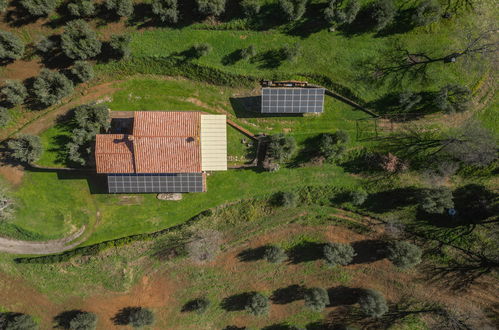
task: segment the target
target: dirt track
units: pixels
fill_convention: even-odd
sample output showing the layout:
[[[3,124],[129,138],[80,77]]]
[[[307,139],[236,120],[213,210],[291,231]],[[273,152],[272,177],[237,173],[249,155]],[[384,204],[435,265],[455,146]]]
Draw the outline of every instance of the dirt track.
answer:
[[[76,241],[83,233],[85,230],[85,225],[76,232],[62,239],[39,242],[26,241],[9,239],[0,237],[0,251],[15,254],[46,254],[57,253],[72,249],[81,243],[80,240]]]

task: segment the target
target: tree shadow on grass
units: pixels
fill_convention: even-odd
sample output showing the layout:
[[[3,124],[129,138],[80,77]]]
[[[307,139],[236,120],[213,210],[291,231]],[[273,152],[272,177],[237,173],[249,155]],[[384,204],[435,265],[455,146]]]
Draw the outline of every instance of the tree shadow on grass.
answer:
[[[362,264],[374,262],[386,258],[387,253],[386,250],[386,242],[379,240],[364,240],[360,241],[354,242],[351,244],[355,251],[356,255],[352,260],[352,264]]]
[[[237,255],[237,258],[241,261],[246,262],[250,262],[259,260],[263,259],[264,254],[266,249],[266,246],[260,246],[262,247],[254,248],[249,248],[242,251]]]
[[[311,242],[305,241],[307,242],[302,242],[297,245],[291,248],[288,254],[291,263],[296,264],[304,262],[313,261],[323,258],[323,252],[324,244],[322,243]]]
[[[295,284],[284,288],[280,288],[274,291],[270,298],[274,304],[281,304],[279,305],[291,303],[298,300],[304,299],[304,293],[306,288],[300,285]]]
[[[221,303],[222,310],[223,309],[227,311],[239,311],[244,310],[247,303],[250,298],[252,297],[253,293],[251,292],[247,292],[245,293],[244,293],[233,295],[229,297],[224,298]]]
[[[283,51],[280,47],[279,49],[272,49],[258,54],[254,56],[251,60],[252,63],[256,63],[260,69],[274,69],[279,67],[286,59]]]
[[[329,306],[334,307],[338,306],[351,305],[356,304],[363,290],[356,288],[351,288],[343,286],[338,287],[334,287],[327,290],[329,296],[330,302]]]
[[[382,213],[395,210],[412,205],[417,204],[417,197],[420,191],[420,189],[413,187],[406,187],[402,188],[398,188],[384,191],[372,194],[371,193],[362,207],[365,209],[378,213]]]
[[[221,63],[225,66],[229,65],[233,65],[242,59],[242,50],[240,49],[234,51],[229,54],[225,55],[222,59]]]
[[[130,322],[130,314],[135,311],[137,311],[141,309],[140,307],[127,307],[122,309],[111,319],[115,325],[128,325]]]
[[[65,311],[59,314],[55,317],[54,316],[54,321],[56,324],[56,328],[69,329],[70,327],[70,321],[80,314],[84,312],[80,310],[71,310],[69,311]]]
[[[302,19],[291,27],[287,32],[288,35],[298,36],[302,38],[306,38],[313,34],[321,31],[330,26],[330,24],[325,20],[323,15],[319,15],[316,13],[322,13],[328,4],[325,2],[321,3],[311,3],[307,6],[307,10]]]

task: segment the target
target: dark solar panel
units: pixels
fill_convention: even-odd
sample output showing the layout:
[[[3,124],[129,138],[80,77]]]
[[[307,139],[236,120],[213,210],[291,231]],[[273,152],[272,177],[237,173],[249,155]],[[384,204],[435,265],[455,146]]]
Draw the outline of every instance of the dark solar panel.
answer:
[[[108,174],[108,187],[109,193],[172,193],[195,192],[203,192],[203,182],[204,178],[202,173],[179,173],[177,174]]]
[[[323,112],[324,102],[324,96],[325,88],[262,88],[262,106],[261,113],[318,113]]]

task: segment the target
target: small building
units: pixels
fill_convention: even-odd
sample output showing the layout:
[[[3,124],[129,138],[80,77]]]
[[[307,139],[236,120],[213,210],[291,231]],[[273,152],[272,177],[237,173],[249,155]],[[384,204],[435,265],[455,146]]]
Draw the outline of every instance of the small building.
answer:
[[[261,113],[266,114],[294,114],[317,113],[322,113],[324,110],[324,100],[325,88],[310,86],[305,82],[272,82],[264,81],[262,84],[261,109]]]
[[[96,139],[95,157],[97,173],[107,174],[108,186],[108,193],[170,193],[203,192],[207,190],[206,183],[206,171],[227,171],[227,148],[226,115],[211,115],[200,112],[138,111],[133,113],[133,121],[132,134],[97,134]]]

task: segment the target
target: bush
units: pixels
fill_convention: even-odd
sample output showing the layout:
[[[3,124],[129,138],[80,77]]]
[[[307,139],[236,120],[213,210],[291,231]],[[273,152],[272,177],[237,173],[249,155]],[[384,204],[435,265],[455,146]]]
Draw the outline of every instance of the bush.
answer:
[[[329,296],[326,290],[322,288],[311,288],[304,293],[305,303],[306,307],[318,312],[323,311],[326,306],[330,304]]]
[[[273,202],[274,205],[288,208],[297,206],[298,200],[298,194],[294,192],[279,192],[274,195]]]
[[[194,311],[199,314],[203,314],[208,308],[210,304],[209,300],[205,298],[200,298],[189,301],[184,308],[185,311]]]
[[[10,156],[13,158],[26,163],[30,163],[34,162],[39,159],[42,153],[42,145],[39,137],[31,135],[21,135],[14,139],[8,141],[7,145],[10,150]]]
[[[199,44],[195,44],[192,48],[192,54],[194,58],[199,58],[206,55],[212,51],[212,48],[210,44],[206,43],[201,43]]]
[[[162,22],[167,23],[177,23],[179,18],[178,0],[153,0],[152,5],[152,11]]]
[[[83,61],[77,61],[73,66],[70,71],[74,78],[75,78],[76,82],[81,83],[86,82],[94,78],[94,71],[92,66],[90,63]]]
[[[131,36],[129,35],[112,35],[110,39],[109,46],[111,50],[111,57],[115,58],[116,59],[120,59],[129,57],[130,53],[130,48]]]
[[[295,21],[301,19],[302,17],[305,13],[307,4],[307,0],[279,0],[279,6],[288,21]]]
[[[275,263],[279,263],[284,261],[288,258],[285,252],[282,248],[272,245],[269,246],[266,246],[264,252],[263,256],[268,262]]]
[[[61,36],[61,47],[66,56],[74,60],[85,60],[94,57],[100,53],[102,44],[98,39],[96,34],[84,20],[76,20],[68,23],[63,34]]]
[[[0,316],[0,324],[2,330],[35,330],[39,328],[33,318],[29,315],[25,314],[15,314],[7,313]]]
[[[152,311],[146,308],[138,307],[139,308],[134,308],[129,311],[128,320],[128,324],[133,326],[133,327],[137,328],[153,324],[154,320],[154,315]]]
[[[261,5],[260,0],[242,0],[241,3],[242,10],[245,16],[250,18],[258,15],[261,9]]]
[[[332,266],[340,265],[344,266],[350,264],[356,254],[352,246],[348,244],[336,243],[328,243],[324,245],[323,253],[324,251],[324,257],[327,263]]]
[[[69,329],[74,330],[92,330],[96,329],[97,323],[97,317],[94,313],[88,312],[81,312],[77,314],[70,320],[69,321]]]
[[[252,45],[251,45],[246,48],[244,48],[241,50],[240,55],[241,59],[247,60],[255,56],[256,54],[256,50],[254,46]]]
[[[106,0],[105,5],[105,7],[116,15],[120,17],[130,17],[132,14],[134,9],[133,0]]]
[[[450,113],[461,112],[467,110],[469,106],[471,97],[471,90],[464,86],[456,85],[447,85],[440,90],[435,96],[434,100],[434,104],[438,110],[443,111],[446,113]]]
[[[377,318],[382,316],[388,311],[388,307],[385,299],[381,293],[377,291],[370,289],[366,289],[361,295],[359,299],[359,303],[361,311],[367,316]]]
[[[18,59],[22,57],[24,53],[25,46],[21,39],[15,35],[9,32],[0,30],[0,61],[10,61]]]
[[[253,315],[257,316],[267,314],[269,309],[269,303],[268,298],[263,295],[259,293],[253,293],[249,298],[246,304],[245,309],[247,312]]]
[[[443,214],[446,209],[449,209],[454,207],[453,197],[452,192],[449,188],[443,187],[432,189],[426,189],[422,191],[420,198],[420,208],[424,211],[428,213],[439,214]]]
[[[34,79],[32,90],[33,97],[43,106],[48,106],[52,105],[56,103],[64,97],[72,93],[73,89],[73,85],[71,81],[66,77],[60,73],[53,71],[43,69],[38,77]]]
[[[68,3],[67,8],[68,11],[71,16],[76,17],[90,17],[94,15],[95,13],[95,6],[93,1],[89,0],[73,0],[72,2]]]
[[[339,160],[346,150],[346,148],[344,145],[348,140],[348,134],[344,131],[340,130],[333,134],[329,133],[324,133],[319,136],[318,146],[319,156],[323,157],[329,161],[335,161]]]
[[[43,16],[47,16],[54,11],[57,6],[58,0],[20,0],[21,6],[31,15],[36,17]]]
[[[396,266],[402,268],[407,268],[415,266],[421,262],[422,253],[421,249],[417,246],[408,242],[404,241],[396,241],[389,245],[388,250],[388,259]]]
[[[373,22],[373,26],[376,31],[380,31],[392,22],[396,12],[396,9],[393,0],[378,0],[373,3],[370,9],[370,16]]]
[[[220,16],[225,10],[226,0],[196,0],[199,12],[204,15],[211,16]]]
[[[272,160],[276,162],[283,162],[290,159],[292,155],[293,155],[297,148],[295,139],[291,136],[288,136],[281,133],[281,134],[274,135],[270,136],[270,139],[267,147],[267,151],[266,156]]]
[[[427,25],[436,21],[439,19],[440,15],[441,8],[439,3],[433,0],[424,0],[418,5],[414,14],[412,17],[413,24],[416,26],[422,26]]]
[[[222,242],[222,234],[218,231],[210,229],[202,229],[194,233],[192,240],[186,244],[186,248],[189,256],[191,258],[195,261],[200,263],[207,262],[213,260],[220,251],[220,246]]]
[[[27,98],[28,94],[27,90],[23,83],[19,81],[8,81],[0,90],[0,97],[11,106],[15,106],[24,103],[25,99]]]
[[[368,196],[368,194],[366,191],[362,190],[354,190],[356,191],[351,191],[349,194],[350,200],[353,205],[358,206],[362,205],[366,200]]]
[[[5,127],[7,125],[11,118],[10,114],[7,108],[0,107],[0,128],[3,127]]]

